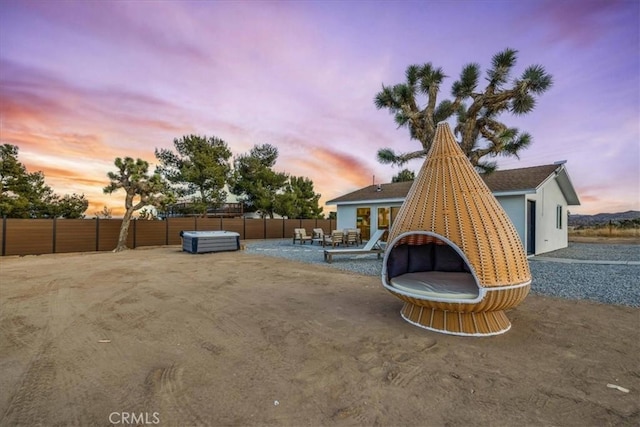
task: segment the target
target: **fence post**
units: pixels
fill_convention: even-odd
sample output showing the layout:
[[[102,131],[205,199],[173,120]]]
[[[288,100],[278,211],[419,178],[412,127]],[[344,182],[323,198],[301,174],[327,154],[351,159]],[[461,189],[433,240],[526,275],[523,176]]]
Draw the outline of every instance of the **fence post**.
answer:
[[[100,240],[99,231],[99,218],[100,217],[96,216],[96,247],[95,249],[97,253],[99,250],[99,238]]]
[[[7,219],[6,215],[3,215],[2,230],[2,242],[1,255],[5,257],[6,249],[6,225]]]
[[[137,239],[137,226],[136,228],[137,223],[137,219],[134,218],[133,221],[133,249],[137,248],[136,247]]]
[[[56,254],[56,232],[57,226],[56,228],[57,222],[57,217],[56,219],[54,216],[52,225],[53,231],[53,236],[52,249],[52,253]]]
[[[165,245],[169,245],[169,218],[167,217],[165,217]]]

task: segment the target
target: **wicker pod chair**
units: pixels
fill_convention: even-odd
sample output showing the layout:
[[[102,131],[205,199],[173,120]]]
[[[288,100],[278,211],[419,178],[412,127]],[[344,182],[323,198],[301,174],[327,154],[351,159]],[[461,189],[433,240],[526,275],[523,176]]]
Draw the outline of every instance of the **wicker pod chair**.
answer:
[[[486,336],[500,334],[510,330],[511,324],[503,311],[519,304],[530,291],[531,277],[528,261],[520,239],[510,219],[458,145],[448,125],[443,122],[438,124],[432,146],[390,230],[382,268],[382,283],[387,290],[405,302],[400,314],[406,321],[420,327],[448,334],[468,336]]]

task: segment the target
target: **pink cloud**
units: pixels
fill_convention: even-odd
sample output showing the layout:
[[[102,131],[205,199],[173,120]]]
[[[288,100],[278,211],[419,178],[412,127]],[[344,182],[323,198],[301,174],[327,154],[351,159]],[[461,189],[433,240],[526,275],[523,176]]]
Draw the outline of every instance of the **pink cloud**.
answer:
[[[584,0],[576,2],[566,1],[545,0],[533,3],[533,13],[526,18],[530,21],[534,21],[540,24],[547,24],[549,42],[558,42],[568,40],[582,48],[593,44],[611,30],[615,25],[619,25],[625,20],[637,18],[639,11],[638,2],[621,0]]]
[[[141,49],[150,49],[174,56],[181,56],[192,59],[205,59],[206,54],[200,45],[193,40],[189,40],[184,36],[193,20],[184,10],[179,2],[167,2],[157,3],[151,6],[136,2],[68,2],[61,8],[59,3],[34,0],[11,5],[30,15],[35,13],[46,21],[54,22],[70,31],[82,34],[92,33],[95,37],[130,46],[134,45]],[[139,18],[145,15],[145,19]]]

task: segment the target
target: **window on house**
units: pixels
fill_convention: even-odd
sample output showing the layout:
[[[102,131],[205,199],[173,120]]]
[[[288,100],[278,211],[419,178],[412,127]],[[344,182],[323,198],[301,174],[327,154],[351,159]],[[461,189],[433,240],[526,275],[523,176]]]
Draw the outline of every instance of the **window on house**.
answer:
[[[563,217],[562,207],[561,205],[557,205],[556,210],[556,228],[558,229],[562,229],[562,215]]]

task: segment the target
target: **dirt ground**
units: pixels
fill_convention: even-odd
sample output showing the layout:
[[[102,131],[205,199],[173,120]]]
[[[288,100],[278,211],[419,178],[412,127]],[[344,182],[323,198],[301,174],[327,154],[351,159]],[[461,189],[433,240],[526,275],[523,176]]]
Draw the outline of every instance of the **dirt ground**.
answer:
[[[569,242],[584,243],[611,244],[631,244],[636,245],[640,244],[640,237],[613,237],[591,236],[587,236],[569,235],[568,239]]]
[[[329,266],[305,264],[236,252],[192,255],[175,246],[111,253],[89,253],[0,258],[0,425],[183,425],[275,425],[296,426],[345,425],[424,426],[459,425],[553,425],[574,426],[640,425],[640,309],[529,295],[522,305],[508,312],[513,327],[507,334],[486,338],[453,337],[420,329],[400,319],[401,302],[383,289],[379,279],[336,270]],[[627,393],[607,384],[625,387]]]

